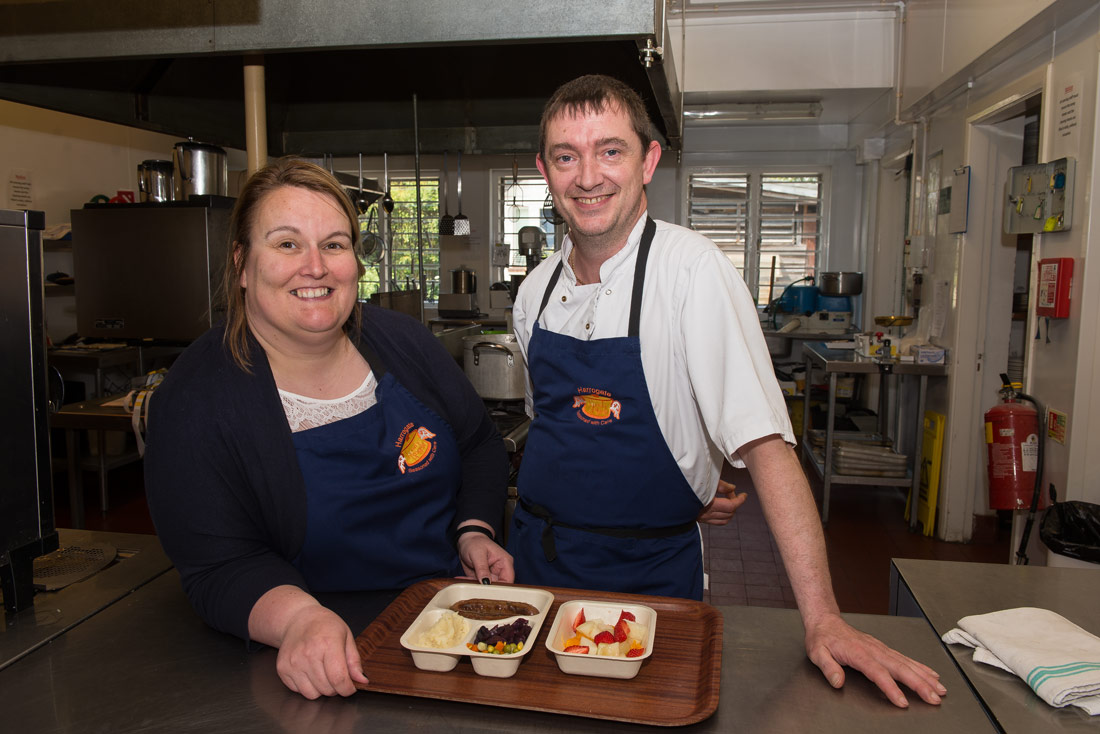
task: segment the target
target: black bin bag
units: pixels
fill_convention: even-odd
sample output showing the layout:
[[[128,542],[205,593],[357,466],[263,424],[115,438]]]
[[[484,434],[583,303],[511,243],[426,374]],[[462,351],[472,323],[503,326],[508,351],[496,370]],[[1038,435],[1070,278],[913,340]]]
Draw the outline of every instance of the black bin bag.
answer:
[[[1049,549],[1063,556],[1094,563],[1100,564],[1100,505],[1081,501],[1056,502],[1055,489],[1051,488],[1050,492],[1053,503],[1046,512],[1040,527],[1040,538]]]

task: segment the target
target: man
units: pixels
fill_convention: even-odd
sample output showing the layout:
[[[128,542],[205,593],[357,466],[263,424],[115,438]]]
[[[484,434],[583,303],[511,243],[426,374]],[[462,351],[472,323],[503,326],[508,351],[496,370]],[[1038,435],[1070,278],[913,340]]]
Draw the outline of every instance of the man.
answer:
[[[721,464],[726,460],[748,468],[785,564],[804,623],[808,655],[835,688],[844,684],[843,664],[857,668],[870,678],[898,707],[908,706],[895,678],[934,704],[945,691],[935,672],[850,627],[841,619],[833,593],[816,505],[791,445],[795,441],[751,299],[738,272],[712,242],[692,231],[648,218],[646,191],[662,154],[640,98],[628,87],[608,77],[586,76],[562,86],[548,102],[542,118],[537,164],[570,231],[561,248],[525,279],[514,310],[515,329],[529,367],[528,410],[534,414],[518,483],[519,497],[508,544],[518,582],[702,598],[702,563],[697,519],[722,522],[744,498],[715,496]]]

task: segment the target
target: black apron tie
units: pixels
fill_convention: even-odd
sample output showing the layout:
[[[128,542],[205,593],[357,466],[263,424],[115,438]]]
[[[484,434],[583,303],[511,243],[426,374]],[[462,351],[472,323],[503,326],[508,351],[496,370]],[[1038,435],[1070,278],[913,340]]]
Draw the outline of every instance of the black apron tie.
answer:
[[[557,554],[552,529],[555,525],[568,529],[621,538],[650,539],[671,537],[694,530],[698,524],[693,520],[679,525],[654,528],[623,528],[583,527],[555,521],[547,509],[539,505],[527,502],[521,498],[519,501],[522,508],[527,512],[545,523],[541,536],[541,544],[547,562],[555,561]]]

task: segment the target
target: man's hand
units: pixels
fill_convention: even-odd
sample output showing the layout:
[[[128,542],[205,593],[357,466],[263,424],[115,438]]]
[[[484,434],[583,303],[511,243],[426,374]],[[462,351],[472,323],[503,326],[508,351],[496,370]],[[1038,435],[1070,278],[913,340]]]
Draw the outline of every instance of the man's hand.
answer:
[[[279,647],[276,665],[278,674],[286,686],[309,699],[335,695],[348,696],[355,692],[355,683],[367,683],[353,635],[348,627],[337,614],[320,605],[311,605],[298,610],[290,619]]]
[[[845,675],[842,666],[846,665],[860,671],[880,689],[894,705],[903,708],[908,707],[908,701],[895,681],[900,682],[915,692],[928,704],[938,705],[946,691],[934,670],[890,648],[877,639],[853,628],[837,614],[825,615],[818,623],[807,627],[805,642],[808,656],[835,689],[843,686]]]
[[[487,578],[491,581],[510,583],[514,581],[513,557],[486,535],[476,532],[468,532],[460,535],[457,542],[459,558],[466,574],[478,581]]]
[[[737,510],[747,499],[747,493],[734,494],[735,485],[719,479],[717,493],[710,503],[704,507],[697,517],[698,522],[716,525],[722,525],[727,524]]]

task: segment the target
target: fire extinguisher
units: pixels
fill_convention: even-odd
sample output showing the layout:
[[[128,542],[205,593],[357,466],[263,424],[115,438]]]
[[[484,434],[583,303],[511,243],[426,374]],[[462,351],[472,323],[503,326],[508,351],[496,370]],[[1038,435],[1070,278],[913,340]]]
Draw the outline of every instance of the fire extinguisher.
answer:
[[[1038,403],[1029,396],[1019,391],[1020,383],[1011,383],[1007,375],[1001,375],[1003,383],[1000,392],[1002,402],[985,413],[985,436],[988,449],[989,498],[990,509],[1015,510],[1028,509],[1033,503],[1041,473],[1041,442]]]

